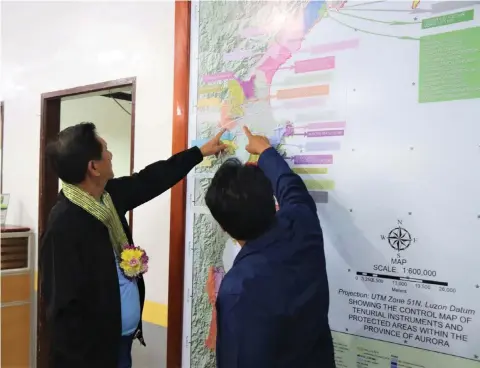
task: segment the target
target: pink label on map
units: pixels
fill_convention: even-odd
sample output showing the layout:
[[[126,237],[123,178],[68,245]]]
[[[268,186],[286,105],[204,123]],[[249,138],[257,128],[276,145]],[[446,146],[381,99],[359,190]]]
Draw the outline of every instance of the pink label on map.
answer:
[[[235,61],[242,60],[246,58],[251,57],[254,53],[250,50],[239,50],[241,49],[228,53],[224,54],[223,59],[225,61]]]
[[[306,136],[309,137],[324,137],[339,136],[343,136],[344,134],[344,130],[324,130],[320,131],[310,131],[306,133]]]
[[[317,71],[326,70],[335,68],[335,56],[329,56],[328,57],[318,58],[299,61],[295,62],[294,67],[295,73],[303,73]]]
[[[223,73],[219,73],[210,75],[204,75],[202,78],[204,83],[208,83],[218,81],[232,79],[234,78],[234,73],[232,72],[221,72]]]
[[[339,42],[319,45],[311,47],[310,52],[313,54],[319,54],[324,53],[344,50],[358,47],[359,43],[359,39],[353,39],[351,40],[341,41]]]
[[[307,125],[307,129],[311,130],[318,129],[330,129],[341,128],[345,128],[346,124],[346,122],[320,122],[318,123],[311,123]]]
[[[333,156],[331,155],[296,155],[298,156],[294,156],[294,164],[332,164],[333,162]]]

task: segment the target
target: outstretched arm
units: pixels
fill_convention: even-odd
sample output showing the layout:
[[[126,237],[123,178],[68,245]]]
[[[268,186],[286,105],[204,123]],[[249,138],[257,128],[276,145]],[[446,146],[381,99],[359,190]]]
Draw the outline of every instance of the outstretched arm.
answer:
[[[249,141],[246,150],[252,154],[260,154],[258,165],[269,179],[273,185],[274,192],[280,207],[287,205],[305,205],[314,212],[316,213],[316,206],[305,185],[301,178],[293,172],[285,161],[269,143],[265,137],[253,135],[246,126],[244,131]]]
[[[313,200],[300,176],[293,172],[285,161],[272,146],[260,154],[259,166],[272,183],[275,195],[279,203],[280,208],[285,205],[289,205],[302,204],[308,206],[312,211],[316,213],[316,206]]]
[[[194,147],[174,155],[167,160],[159,161],[148,166],[135,175],[110,180],[107,184],[106,190],[111,195],[115,202],[121,204],[122,209],[126,212],[131,210],[149,201],[158,196],[172,187],[186,176],[192,168],[202,161],[204,156],[216,154],[226,148],[226,145],[222,144],[220,139],[225,130],[222,130],[212,139],[200,148]]]
[[[202,161],[203,155],[198,147],[193,147],[185,151],[176,154],[166,160],[158,161],[146,167],[139,172],[132,175],[111,180],[107,183],[106,190],[112,197],[116,203],[121,203],[123,210],[129,211],[153,199],[169,189],[186,176],[193,167]]]

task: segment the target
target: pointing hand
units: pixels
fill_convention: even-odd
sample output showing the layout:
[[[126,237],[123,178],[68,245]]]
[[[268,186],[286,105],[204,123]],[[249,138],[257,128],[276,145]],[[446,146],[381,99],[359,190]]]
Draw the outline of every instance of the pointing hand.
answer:
[[[251,154],[257,155],[261,155],[265,150],[271,147],[269,140],[266,137],[258,135],[253,135],[248,128],[249,127],[244,126],[243,128],[244,132],[248,139],[248,143],[246,146],[246,150]]]
[[[212,155],[217,154],[227,148],[227,145],[222,143],[220,139],[223,134],[224,132],[225,134],[226,129],[223,129],[218,133],[210,140],[206,143],[200,148],[201,152],[204,157]]]

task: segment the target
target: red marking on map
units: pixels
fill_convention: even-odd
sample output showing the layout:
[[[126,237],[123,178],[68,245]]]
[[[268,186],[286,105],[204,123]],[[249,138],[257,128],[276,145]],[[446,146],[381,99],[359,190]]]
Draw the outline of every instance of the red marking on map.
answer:
[[[347,1],[343,0],[339,1],[328,1],[328,7],[331,9],[339,10],[339,9],[343,8]]]
[[[206,290],[208,297],[210,303],[212,307],[212,313],[209,331],[208,335],[205,342],[207,349],[214,350],[216,345],[217,327],[217,322],[216,309],[215,304],[219,288],[225,274],[225,270],[221,267],[217,267],[211,266],[208,272],[208,276],[206,284]]]
[[[224,128],[228,130],[230,130],[236,127],[236,121],[231,118],[230,115],[230,108],[228,104],[224,102],[221,107],[219,127],[223,129]]]
[[[304,27],[303,20],[303,16],[299,16],[291,22],[285,25],[281,31],[275,36],[275,43],[270,46],[267,50],[257,69],[264,73],[268,84],[272,84],[273,77],[280,67],[288,60],[292,57],[292,54],[300,50],[304,39],[306,35],[321,18],[321,16],[315,20],[315,22],[307,27]]]
[[[286,47],[279,45],[274,45],[267,52],[266,58],[263,62],[257,69],[261,70],[265,75],[267,82],[267,84],[271,84],[273,77],[277,71],[287,60],[291,58],[292,52]],[[299,49],[302,41],[299,41]],[[278,50],[275,54],[274,50]]]

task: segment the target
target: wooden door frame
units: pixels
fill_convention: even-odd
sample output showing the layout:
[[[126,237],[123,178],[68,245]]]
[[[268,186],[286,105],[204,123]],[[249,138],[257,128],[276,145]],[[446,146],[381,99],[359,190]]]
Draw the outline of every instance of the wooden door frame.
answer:
[[[185,251],[186,187],[186,178],[173,187],[171,191],[170,232],[169,261],[168,306],[167,351],[167,368],[181,368],[182,364],[183,306]],[[173,109],[172,154],[188,149],[189,92],[190,60],[191,1],[175,1],[175,8],[174,76]]]
[[[62,98],[100,91],[108,91],[115,88],[126,87],[131,87],[132,95],[131,126],[130,161],[130,172],[133,173],[134,165],[135,112],[136,94],[136,77],[130,77],[116,80],[82,86],[68,89],[45,93],[41,94],[41,113],[39,179],[39,198],[38,237],[39,241],[44,231],[50,210],[54,205],[57,199],[58,193],[58,178],[55,174],[50,166],[46,162],[46,148],[49,142],[55,139],[59,132],[60,128],[60,111]],[[41,327],[45,322],[45,316],[41,294],[41,286],[40,273],[39,271],[37,298],[37,342],[36,353],[37,368],[48,368],[47,364],[49,341],[46,331],[43,331]],[[133,223],[133,212],[130,210],[129,219],[129,224],[132,229]]]

